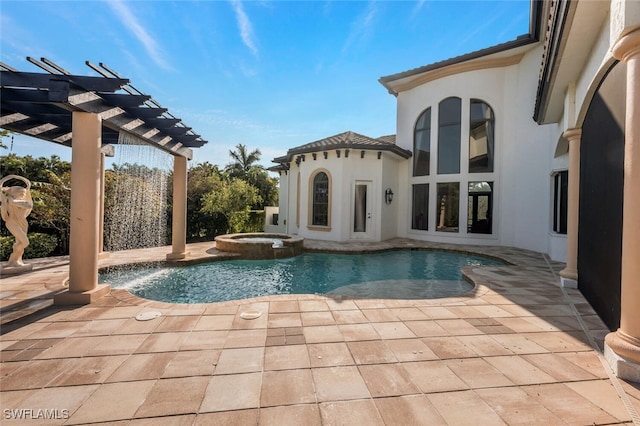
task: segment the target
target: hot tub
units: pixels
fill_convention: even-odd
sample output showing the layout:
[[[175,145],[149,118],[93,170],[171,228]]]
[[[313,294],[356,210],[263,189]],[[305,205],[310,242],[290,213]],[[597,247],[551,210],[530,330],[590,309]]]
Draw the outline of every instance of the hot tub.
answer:
[[[303,238],[296,236],[285,234],[261,233],[238,233],[218,236],[215,238],[216,248],[220,251],[235,253],[239,254],[243,259],[278,259],[296,256],[302,253],[303,249]]]

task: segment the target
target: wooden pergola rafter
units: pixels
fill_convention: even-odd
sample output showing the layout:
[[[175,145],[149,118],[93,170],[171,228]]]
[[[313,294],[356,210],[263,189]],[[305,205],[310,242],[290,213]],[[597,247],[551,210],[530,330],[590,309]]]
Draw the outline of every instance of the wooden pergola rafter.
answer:
[[[72,184],[70,214],[69,274],[68,289],[54,297],[55,304],[83,304],[90,303],[108,293],[110,286],[98,283],[98,258],[103,254],[104,180],[105,156],[122,140],[121,135],[133,136],[139,142],[158,148],[173,155],[172,246],[167,261],[183,260],[188,254],[186,247],[187,161],[192,158],[192,148],[202,147],[207,142],[157,102],[131,85],[129,81],[101,63],[97,66],[87,61],[86,64],[99,76],[85,76],[73,75],[44,57],[39,60],[28,57],[28,61],[42,69],[44,73],[21,72],[0,62],[0,128],[70,147],[72,152],[71,177]]]
[[[170,113],[150,96],[143,93],[131,85],[129,79],[123,78],[104,64],[95,65],[86,60],[86,64],[100,76],[89,76],[73,75],[46,58],[39,60],[28,57],[28,61],[47,72],[42,73],[22,72],[0,62],[1,109],[0,116],[0,127],[8,130],[70,147],[72,146],[72,112],[77,111],[98,114],[102,120],[102,144],[118,144],[120,132],[127,132],[147,143],[171,154],[192,159],[192,148],[202,147],[207,142],[179,119]]]

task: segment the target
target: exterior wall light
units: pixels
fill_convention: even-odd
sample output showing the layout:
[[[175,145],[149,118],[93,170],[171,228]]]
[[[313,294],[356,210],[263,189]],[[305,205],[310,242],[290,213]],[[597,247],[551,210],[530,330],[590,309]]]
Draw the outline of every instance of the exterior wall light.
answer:
[[[385,190],[384,197],[385,195],[385,203],[387,204],[391,204],[394,194],[390,187]]]

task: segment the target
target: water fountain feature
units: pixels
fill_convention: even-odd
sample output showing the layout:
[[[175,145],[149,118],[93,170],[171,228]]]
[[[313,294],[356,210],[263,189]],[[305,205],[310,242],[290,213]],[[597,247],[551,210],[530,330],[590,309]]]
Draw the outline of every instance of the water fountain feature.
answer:
[[[167,204],[168,188],[168,176],[172,168],[172,156],[146,144],[138,138],[121,131],[113,160],[113,170],[106,179],[113,179],[113,191],[105,196],[105,250],[116,251],[138,248],[163,246],[167,244],[168,236],[167,232],[168,224]]]

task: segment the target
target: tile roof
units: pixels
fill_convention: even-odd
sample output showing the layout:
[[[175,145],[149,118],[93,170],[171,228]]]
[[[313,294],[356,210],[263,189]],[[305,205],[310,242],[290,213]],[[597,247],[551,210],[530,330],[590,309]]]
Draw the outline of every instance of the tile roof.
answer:
[[[394,134],[392,135],[387,135],[378,137],[377,139],[382,140],[389,143],[395,144],[396,142],[396,135]]]
[[[397,93],[393,87],[395,82],[402,79],[419,75],[431,71],[447,67],[453,65],[482,58],[487,56],[536,43],[540,40],[541,27],[544,27],[545,23],[542,18],[543,12],[543,0],[531,0],[531,6],[529,28],[529,32],[519,36],[515,39],[465,54],[397,73],[380,77],[378,81],[391,93],[397,95]]]
[[[326,151],[336,149],[359,149],[368,150],[389,151],[394,153],[405,159],[411,157],[411,151],[398,147],[395,143],[395,135],[390,135],[377,138],[372,138],[352,131],[348,131],[338,134],[289,149],[287,155],[273,159],[273,162],[280,163],[289,162],[294,155],[320,151]]]

